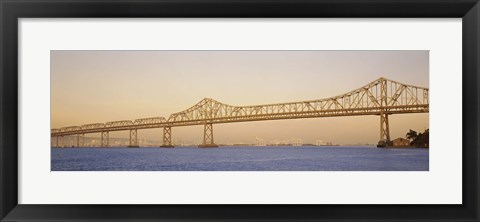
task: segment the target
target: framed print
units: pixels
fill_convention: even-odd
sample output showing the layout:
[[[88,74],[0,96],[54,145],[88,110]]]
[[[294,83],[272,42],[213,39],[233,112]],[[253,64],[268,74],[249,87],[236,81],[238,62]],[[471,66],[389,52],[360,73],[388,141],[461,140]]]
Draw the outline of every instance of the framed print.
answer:
[[[478,48],[479,6],[477,1],[378,1],[374,2],[328,1],[273,1],[269,2],[201,1],[46,1],[2,1],[1,148],[1,198],[0,213],[2,221],[88,220],[217,220],[222,221],[247,220],[299,221],[304,220],[478,221],[478,84]]]
[[[388,78],[411,79],[424,86],[428,85],[428,51],[416,50],[390,51],[279,51],[249,50],[173,51],[168,50],[126,51],[52,50],[50,56],[51,129],[52,133],[51,171],[429,171],[429,104],[427,87],[415,86],[368,74],[388,72]],[[315,89],[318,93],[335,94],[342,85],[363,85],[344,94],[330,98],[281,103],[273,101],[310,97],[313,89],[324,82],[343,82],[332,88]],[[115,120],[110,111],[114,106],[118,113],[138,107],[132,114],[118,114],[119,119],[145,112],[139,100],[160,102],[152,107],[152,115],[165,112],[164,116],[145,117],[132,120]],[[371,131],[360,133],[353,129],[360,125]],[[365,85],[353,79],[375,79]],[[342,68],[346,62],[355,66],[355,70]],[[294,80],[298,87],[293,91],[287,90]],[[330,117],[342,117],[342,124],[336,120],[328,121]],[[314,74],[333,72],[338,77]],[[229,105],[247,102],[258,105]],[[251,129],[252,122],[263,131]],[[81,126],[64,126],[71,121]],[[213,98],[199,98],[199,94],[209,95]],[[109,62],[126,64],[111,66]],[[71,100],[83,101],[72,105]],[[110,120],[104,123],[97,123],[102,119]],[[296,121],[271,121],[296,119]],[[131,68],[137,75],[130,75]],[[152,148],[178,148],[174,149],[156,149]],[[219,149],[201,149],[197,148],[223,148]],[[263,100],[253,101],[263,96]],[[386,107],[382,112],[381,104]],[[383,65],[377,65],[380,59]]]

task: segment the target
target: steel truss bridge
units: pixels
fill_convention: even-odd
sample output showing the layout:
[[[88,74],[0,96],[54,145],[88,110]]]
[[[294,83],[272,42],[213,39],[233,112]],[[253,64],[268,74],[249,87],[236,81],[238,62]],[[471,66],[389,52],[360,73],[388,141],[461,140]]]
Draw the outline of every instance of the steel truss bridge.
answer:
[[[380,115],[380,141],[389,145],[390,139],[388,116],[393,114],[416,113],[429,113],[429,89],[421,87],[405,84],[391,80],[382,77],[362,87],[344,94],[324,99],[295,102],[262,105],[242,106],[234,106],[225,104],[209,98],[205,98],[193,106],[183,111],[172,114],[168,118],[160,117],[145,118],[133,120],[116,121],[104,123],[97,123],[65,127],[51,130],[51,137],[55,147],[60,147],[64,136],[76,136],[76,147],[83,147],[85,134],[100,133],[101,137],[101,147],[109,147],[109,132],[118,131],[129,131],[129,147],[138,147],[137,132],[142,129],[163,128],[163,143],[161,147],[174,147],[171,141],[172,133],[172,127],[199,125],[204,125],[204,134],[203,143],[198,147],[219,147],[214,143],[213,124],[271,120],[328,117],[368,115]]]

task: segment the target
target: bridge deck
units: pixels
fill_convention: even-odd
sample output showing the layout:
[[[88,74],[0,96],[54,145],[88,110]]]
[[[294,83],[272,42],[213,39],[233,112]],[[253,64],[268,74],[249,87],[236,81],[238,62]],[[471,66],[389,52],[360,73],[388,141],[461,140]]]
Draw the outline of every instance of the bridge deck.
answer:
[[[225,123],[256,121],[290,119],[325,117],[369,115],[385,115],[409,113],[425,113],[429,111],[428,88],[420,87],[401,83],[383,78],[380,78],[362,87],[344,94],[324,99],[285,103],[248,106],[231,106],[212,99],[206,98],[193,106],[181,112],[171,114],[168,119],[161,117],[145,118],[132,121],[126,120],[103,123],[86,124],[81,126],[72,126],[51,130],[52,137],[91,133],[158,128]]]

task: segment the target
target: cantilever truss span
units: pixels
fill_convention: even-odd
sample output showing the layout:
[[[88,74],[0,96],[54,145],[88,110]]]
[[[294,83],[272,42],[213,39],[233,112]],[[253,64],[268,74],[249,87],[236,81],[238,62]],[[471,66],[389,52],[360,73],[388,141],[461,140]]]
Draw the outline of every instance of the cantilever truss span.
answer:
[[[380,140],[390,141],[388,115],[406,113],[424,113],[429,112],[429,89],[421,87],[405,84],[384,78],[380,78],[364,86],[344,94],[324,99],[295,102],[262,105],[244,106],[234,106],[225,104],[209,98],[205,98],[193,106],[181,112],[171,114],[169,118],[158,117],[139,119],[132,121],[127,120],[103,123],[88,124],[80,126],[65,127],[51,130],[51,136],[54,137],[113,131],[134,130],[152,128],[168,128],[182,126],[254,121],[324,117],[367,115],[380,115]],[[213,144],[213,133],[208,138]]]

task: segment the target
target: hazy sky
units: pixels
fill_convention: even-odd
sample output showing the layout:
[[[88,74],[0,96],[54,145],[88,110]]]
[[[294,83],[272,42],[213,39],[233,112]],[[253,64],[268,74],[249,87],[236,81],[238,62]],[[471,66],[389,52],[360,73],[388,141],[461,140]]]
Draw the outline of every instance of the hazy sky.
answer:
[[[429,60],[428,51],[51,51],[51,116],[52,128],[56,128],[94,123],[162,116],[167,118],[170,114],[187,109],[206,97],[231,105],[239,106],[321,99],[345,93],[358,88],[382,76],[400,82],[423,87],[429,87]],[[216,143],[254,143],[256,137],[262,138],[267,142],[292,138],[302,138],[304,143],[313,143],[317,140],[329,141],[342,144],[355,143],[376,143],[379,139],[380,116],[357,116],[355,117],[339,117],[218,124],[214,125],[214,138]],[[404,137],[408,129],[422,131],[429,126],[428,114],[399,114],[389,116],[391,138]],[[172,141],[177,142],[201,142],[203,135],[203,126],[172,127]],[[162,129],[139,130],[139,139],[162,140]],[[128,137],[128,132],[114,132],[109,137]]]

